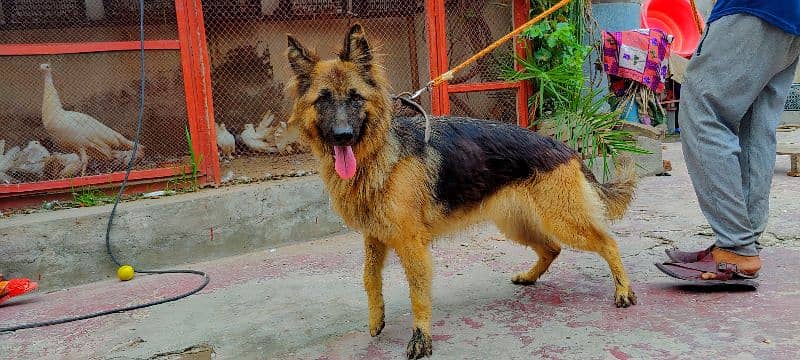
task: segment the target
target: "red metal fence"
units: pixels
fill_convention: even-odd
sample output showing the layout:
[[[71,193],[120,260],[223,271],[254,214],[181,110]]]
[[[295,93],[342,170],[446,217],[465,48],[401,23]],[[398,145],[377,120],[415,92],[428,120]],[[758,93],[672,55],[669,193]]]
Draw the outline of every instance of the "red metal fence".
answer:
[[[292,33],[325,56],[336,50],[347,27],[357,21],[363,24],[397,92],[414,90],[528,19],[528,0],[502,0],[491,2],[460,0],[147,0],[145,18],[147,77],[144,128],[141,141],[143,148],[131,177],[141,187],[156,189],[180,177],[197,163],[197,182],[211,184],[244,174],[252,177],[289,169],[308,157],[285,124],[290,103],[283,90],[290,75],[285,57],[286,33]],[[86,187],[114,187],[121,179],[134,132],[138,107],[139,53],[137,0],[1,1],[0,6],[0,70],[4,80],[0,86],[0,209],[40,198],[42,194],[67,192]],[[527,84],[501,82],[501,69],[513,63],[513,44],[507,44],[433,91],[422,103],[435,114],[455,114],[517,122],[527,126]],[[236,145],[219,160],[215,124],[224,124]]]

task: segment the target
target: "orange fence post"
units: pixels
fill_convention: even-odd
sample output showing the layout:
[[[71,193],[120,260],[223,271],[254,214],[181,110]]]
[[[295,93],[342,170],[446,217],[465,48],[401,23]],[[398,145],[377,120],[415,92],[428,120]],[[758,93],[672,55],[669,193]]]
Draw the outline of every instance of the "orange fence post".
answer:
[[[194,0],[175,0],[178,23],[178,33],[181,44],[181,58],[185,88],[189,129],[193,142],[193,149],[196,154],[202,154],[200,169],[203,175],[204,183],[220,184],[220,171],[214,123],[209,61],[200,1]]]
[[[532,84],[528,81],[520,81],[517,93],[517,103],[518,125],[527,128],[530,124],[530,116],[528,104],[528,100],[532,93]],[[529,18],[530,6],[529,0],[514,0],[513,8],[514,14],[514,27],[518,27],[527,22]],[[517,39],[514,45],[515,51],[518,56],[522,57],[526,56],[526,49],[529,44],[521,39]],[[521,66],[516,64],[517,70],[521,70]]]

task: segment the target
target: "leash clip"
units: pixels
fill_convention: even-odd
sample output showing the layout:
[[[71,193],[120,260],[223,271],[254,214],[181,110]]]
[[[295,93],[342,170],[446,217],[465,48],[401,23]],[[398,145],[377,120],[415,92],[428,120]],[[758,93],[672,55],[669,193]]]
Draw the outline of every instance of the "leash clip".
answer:
[[[424,87],[411,94],[410,95],[409,99],[413,100],[417,98],[423,93],[430,90],[433,87],[434,81],[431,80],[431,81],[427,83]]]
[[[425,129],[424,138],[425,144],[429,144],[431,130],[430,117],[421,105],[413,100],[418,97],[426,90],[430,88],[430,85],[434,82],[430,82],[427,86],[419,90],[412,94],[408,92],[404,92],[397,95],[392,96],[393,100],[398,100],[403,103],[413,108],[418,112],[424,116],[425,122]]]

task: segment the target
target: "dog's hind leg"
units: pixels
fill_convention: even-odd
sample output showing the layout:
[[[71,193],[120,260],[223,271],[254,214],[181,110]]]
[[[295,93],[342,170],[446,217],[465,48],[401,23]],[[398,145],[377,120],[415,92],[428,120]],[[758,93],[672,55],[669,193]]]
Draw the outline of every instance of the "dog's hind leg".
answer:
[[[616,306],[625,308],[636,304],[637,299],[635,293],[631,288],[630,283],[623,265],[616,242],[604,231],[597,230],[599,241],[598,240],[599,247],[596,251],[605,259],[608,264],[615,282],[616,289],[615,294],[615,302]]]
[[[613,276],[615,285],[615,304],[619,307],[627,307],[636,303],[636,297],[632,289],[621,260],[616,242],[608,233],[604,220],[604,207],[600,198],[585,178],[577,161],[572,164],[562,166],[543,177],[535,188],[531,197],[544,232],[563,244],[582,250],[596,252],[606,260]]]
[[[368,299],[369,317],[369,325],[370,335],[374,337],[380,334],[385,324],[384,319],[384,301],[382,293],[382,272],[387,252],[387,246],[382,242],[376,238],[368,235],[364,237],[365,249],[365,256],[363,280]]]
[[[398,256],[406,274],[409,286],[414,328],[412,336],[407,346],[407,358],[412,359],[418,359],[432,354],[431,322],[431,293],[432,271],[432,260],[428,246],[429,242],[418,237],[411,237],[401,242],[394,249]]]
[[[573,213],[562,218],[553,220],[558,221],[558,225],[549,227],[549,229],[556,238],[563,243],[574,247],[580,250],[596,252],[605,259],[608,264],[614,280],[615,288],[615,303],[617,307],[628,307],[636,304],[636,296],[632,289],[620,257],[619,251],[615,241],[604,228],[590,222],[582,224],[580,220],[591,220],[581,219],[580,215]]]
[[[538,259],[532,268],[527,271],[516,274],[511,279],[512,283],[520,285],[533,285],[538,280],[540,276],[546,272],[552,263],[560,253],[561,249],[558,244],[543,239],[541,240],[533,241],[528,243],[538,255]]]
[[[521,244],[529,246],[538,254],[538,261],[528,270],[514,275],[511,280],[513,284],[524,285],[531,285],[535,283],[541,275],[545,273],[556,258],[560,254],[561,248],[559,244],[549,240],[546,235],[537,230],[533,230],[531,226],[526,224],[531,220],[523,219],[516,221],[496,221],[496,224],[505,235],[512,240]]]

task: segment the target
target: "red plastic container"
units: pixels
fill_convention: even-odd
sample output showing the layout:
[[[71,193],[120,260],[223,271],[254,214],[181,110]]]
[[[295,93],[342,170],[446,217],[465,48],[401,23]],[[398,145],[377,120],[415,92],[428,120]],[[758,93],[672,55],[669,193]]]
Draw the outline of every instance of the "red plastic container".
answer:
[[[674,36],[671,51],[686,58],[690,58],[699,43],[700,37],[696,24],[694,20],[693,11],[689,0],[645,0],[642,4],[641,17],[640,21],[643,28],[656,28]],[[701,29],[705,26],[701,20]]]

